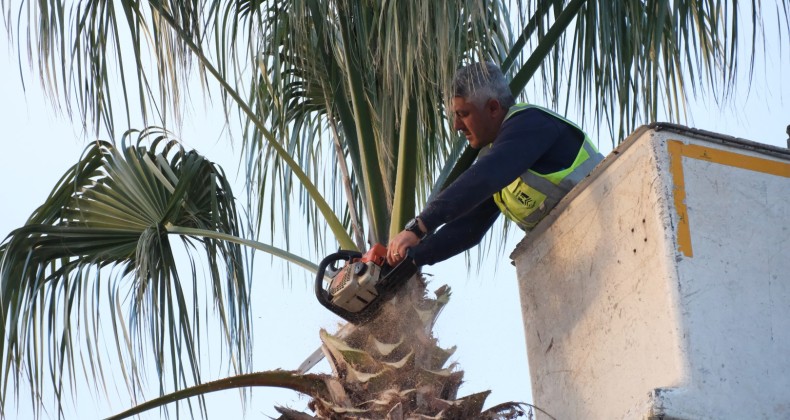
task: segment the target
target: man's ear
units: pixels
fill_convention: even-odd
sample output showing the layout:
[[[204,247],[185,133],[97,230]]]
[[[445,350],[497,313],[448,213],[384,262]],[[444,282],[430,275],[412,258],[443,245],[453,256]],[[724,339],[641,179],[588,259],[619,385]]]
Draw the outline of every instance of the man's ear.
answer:
[[[493,115],[497,113],[502,111],[503,109],[500,103],[497,99],[489,99],[486,103],[485,108],[489,113]]]

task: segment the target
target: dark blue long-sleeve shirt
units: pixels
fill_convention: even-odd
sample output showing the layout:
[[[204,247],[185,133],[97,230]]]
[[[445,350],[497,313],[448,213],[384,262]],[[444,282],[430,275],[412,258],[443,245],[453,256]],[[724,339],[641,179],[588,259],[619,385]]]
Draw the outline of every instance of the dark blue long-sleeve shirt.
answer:
[[[548,174],[568,168],[572,165],[584,140],[584,134],[576,128],[538,109],[528,108],[504,121],[490,152],[480,158],[445,190],[426,206],[419,216],[429,231],[439,228],[434,234],[427,237],[409,252],[417,265],[432,264],[445,260],[478,244],[499,215],[499,210],[493,199],[494,194],[511,183],[529,169],[542,174]]]

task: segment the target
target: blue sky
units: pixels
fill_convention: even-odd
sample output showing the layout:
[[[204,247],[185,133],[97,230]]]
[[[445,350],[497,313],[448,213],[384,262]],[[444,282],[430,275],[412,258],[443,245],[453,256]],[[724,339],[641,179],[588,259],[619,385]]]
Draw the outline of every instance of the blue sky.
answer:
[[[522,236],[513,227],[501,256],[494,249],[479,270],[467,271],[464,257],[460,256],[424,271],[433,274],[435,288],[447,282],[454,288],[452,301],[441,316],[435,333],[444,347],[458,345],[458,350],[453,358],[466,373],[466,382],[460,393],[464,395],[491,389],[488,405],[514,400],[531,402],[527,363],[515,272],[506,257]],[[41,203],[62,173],[78,158],[88,140],[78,125],[59,115],[47,101],[37,83],[37,76],[25,71],[27,94],[22,89],[16,54],[10,50],[4,31],[0,43],[0,93],[0,124],[4,132],[0,160],[0,179],[4,179],[0,193],[0,231],[3,235],[21,224],[37,205]],[[316,303],[310,286],[312,275],[295,268],[289,282],[281,264],[261,256],[254,283],[253,298],[255,305],[255,369],[294,368],[318,346],[318,328],[332,329],[339,320]],[[790,65],[786,49],[780,54],[771,54],[758,64],[750,91],[742,79],[734,100],[723,108],[708,100],[695,101],[689,108],[691,119],[687,125],[781,147],[787,146],[785,130],[790,123],[790,83],[786,79]],[[226,140],[218,110],[205,107],[197,100],[180,131],[181,139],[233,173],[238,160]],[[87,394],[87,388],[82,387],[73,405],[67,404],[67,418],[98,418],[129,408],[130,401],[123,391],[108,390],[108,396]],[[262,414],[275,416],[274,403],[302,408],[308,400],[288,391],[255,390],[248,411],[248,418],[266,418]],[[209,418],[236,418],[241,406],[238,394],[227,392],[209,397]],[[224,376],[224,371],[209,362],[208,377],[212,379]],[[604,153],[611,151],[609,138],[598,138]],[[771,35],[768,51],[778,51],[777,38]],[[20,409],[20,419],[29,417],[29,408],[24,404]],[[22,401],[29,399],[22,388]],[[155,411],[148,418],[160,418]]]

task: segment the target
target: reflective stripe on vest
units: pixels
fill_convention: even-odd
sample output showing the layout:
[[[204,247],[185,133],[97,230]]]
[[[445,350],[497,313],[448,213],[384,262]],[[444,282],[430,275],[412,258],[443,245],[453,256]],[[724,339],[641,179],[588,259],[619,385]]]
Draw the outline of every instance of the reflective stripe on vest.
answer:
[[[493,198],[504,215],[515,222],[524,230],[530,230],[577,184],[592,171],[603,158],[587,135],[578,126],[559,115],[551,111],[541,107],[525,104],[520,104],[512,106],[505,119],[509,118],[519,112],[531,108],[538,109],[572,126],[584,134],[584,140],[573,163],[569,168],[549,174],[541,174],[529,169],[513,182],[495,194]],[[490,149],[490,145],[481,150],[480,156],[485,155]]]

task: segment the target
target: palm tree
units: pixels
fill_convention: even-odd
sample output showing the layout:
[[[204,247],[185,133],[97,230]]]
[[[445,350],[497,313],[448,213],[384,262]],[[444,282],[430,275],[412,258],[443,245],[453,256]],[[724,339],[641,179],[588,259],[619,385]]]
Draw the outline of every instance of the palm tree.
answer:
[[[219,92],[229,116],[238,111],[251,192],[258,197],[252,235],[267,227],[273,239],[276,220],[263,220],[268,206],[286,225],[294,211],[301,211],[316,239],[325,235],[327,226],[340,248],[354,249],[385,240],[414,214],[414,209],[471,163],[475,153],[449,132],[442,97],[459,62],[492,59],[512,74],[512,90],[518,94],[539,73],[547,99],[555,104],[566,94],[593,110],[592,117],[622,135],[644,120],[655,120],[660,110],[679,120],[688,94],[702,87],[727,95],[738,60],[736,37],[741,12],[738,2],[681,1],[599,2],[580,0],[509,2],[365,2],[345,0],[230,1],[224,2],[22,2],[25,13],[9,13],[17,7],[2,2],[4,13],[30,20],[19,22],[50,94],[89,127],[116,132],[118,103],[126,110],[126,125],[131,125],[131,109],[166,126],[179,119],[185,95],[182,84],[194,69],[208,92]],[[151,216],[136,237],[134,259],[130,259],[131,239],[125,246],[126,258],[103,260],[104,255],[54,252],[38,256],[35,226],[81,221],[82,210],[62,219],[63,200],[47,201],[26,227],[9,235],[2,248],[3,337],[15,337],[1,348],[3,394],[11,378],[30,380],[34,396],[42,389],[45,355],[59,354],[49,372],[59,401],[63,374],[74,374],[71,323],[39,319],[38,297],[47,296],[50,310],[60,311],[67,322],[94,300],[87,282],[92,268],[116,263],[125,269],[101,275],[114,277],[119,288],[125,276],[136,276],[135,284],[147,284],[150,275],[173,287],[181,283],[168,259],[150,259],[156,249],[163,249],[165,233],[193,235],[190,223],[164,223],[182,212],[177,204]],[[156,344],[157,330],[170,329],[171,345],[159,343],[151,354],[177,387],[202,381],[190,349],[198,345],[185,317],[186,305],[153,305],[164,296],[147,287],[138,290],[153,312],[133,324]],[[245,337],[248,333],[247,301],[238,249],[207,235],[203,241],[214,280],[226,270],[226,289],[212,290],[239,373],[249,361]],[[142,353],[140,341],[128,342],[118,328],[118,354],[133,367]],[[103,377],[98,356],[86,351],[88,378]],[[43,343],[34,340],[33,320],[54,339]],[[200,226],[239,237],[240,229],[224,231],[225,225]],[[760,4],[752,2],[751,19],[760,22]],[[783,26],[788,26],[787,1],[775,2],[784,12]],[[87,311],[86,325],[96,324],[96,311]],[[56,193],[73,188],[72,180],[61,184]],[[140,389],[138,381],[129,378],[130,393]],[[328,182],[324,173],[332,173],[337,182]],[[19,283],[19,275],[29,276],[28,283]],[[117,73],[121,83],[114,84],[111,75]],[[281,248],[288,249],[288,230]],[[221,305],[223,293],[233,298]],[[171,179],[174,194],[180,186]]]

